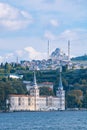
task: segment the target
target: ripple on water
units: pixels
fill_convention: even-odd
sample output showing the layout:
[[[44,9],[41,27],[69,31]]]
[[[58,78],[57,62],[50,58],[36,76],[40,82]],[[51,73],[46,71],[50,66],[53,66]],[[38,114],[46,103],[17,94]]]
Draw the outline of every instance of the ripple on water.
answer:
[[[57,111],[59,112],[23,112],[7,113],[0,113],[0,130],[87,130],[87,111],[77,111],[79,112],[73,111],[67,111],[61,112]]]

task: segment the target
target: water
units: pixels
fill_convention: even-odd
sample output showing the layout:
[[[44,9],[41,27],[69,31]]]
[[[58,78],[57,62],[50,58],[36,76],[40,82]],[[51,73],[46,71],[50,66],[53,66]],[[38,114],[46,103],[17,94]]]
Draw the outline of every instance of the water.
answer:
[[[22,112],[6,113],[0,113],[0,130],[87,130],[87,111],[59,111],[57,112]]]

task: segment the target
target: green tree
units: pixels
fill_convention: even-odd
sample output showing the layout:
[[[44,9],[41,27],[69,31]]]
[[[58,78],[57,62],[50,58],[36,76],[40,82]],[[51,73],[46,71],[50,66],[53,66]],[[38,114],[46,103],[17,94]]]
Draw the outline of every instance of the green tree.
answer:
[[[87,108],[87,91],[83,98],[83,108]]]
[[[53,92],[53,90],[51,88],[47,87],[41,87],[39,88],[40,90],[40,95],[47,96],[54,95]]]
[[[77,105],[76,97],[77,96],[68,94],[66,97],[66,108],[75,108]]]

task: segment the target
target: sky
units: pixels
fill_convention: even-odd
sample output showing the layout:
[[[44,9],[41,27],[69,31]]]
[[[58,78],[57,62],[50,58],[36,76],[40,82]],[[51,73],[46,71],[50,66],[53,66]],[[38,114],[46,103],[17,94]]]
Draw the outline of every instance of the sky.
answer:
[[[87,4],[87,0],[0,0],[0,63],[3,62],[11,62],[16,61],[18,56],[19,61],[20,60],[24,60],[41,59],[47,58],[48,46],[48,39],[49,41],[49,49],[50,55],[52,51],[53,51],[57,48],[60,48],[63,52],[67,54],[68,46],[68,40],[70,40],[71,56],[72,57],[78,56],[82,55],[87,54]]]

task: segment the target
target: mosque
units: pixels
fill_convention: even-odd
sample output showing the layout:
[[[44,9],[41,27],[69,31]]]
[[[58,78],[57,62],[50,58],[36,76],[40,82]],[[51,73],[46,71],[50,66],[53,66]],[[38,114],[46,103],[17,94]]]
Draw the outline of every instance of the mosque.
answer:
[[[59,85],[56,91],[56,96],[40,96],[39,91],[38,84],[37,86],[35,71],[34,73],[34,77],[33,86],[30,90],[30,94],[28,95],[23,95],[19,94],[21,95],[13,94],[9,95],[8,103],[10,104],[9,107],[9,111],[44,111],[59,110],[65,110],[65,91],[63,89],[61,74],[61,70],[60,72],[60,78]]]

